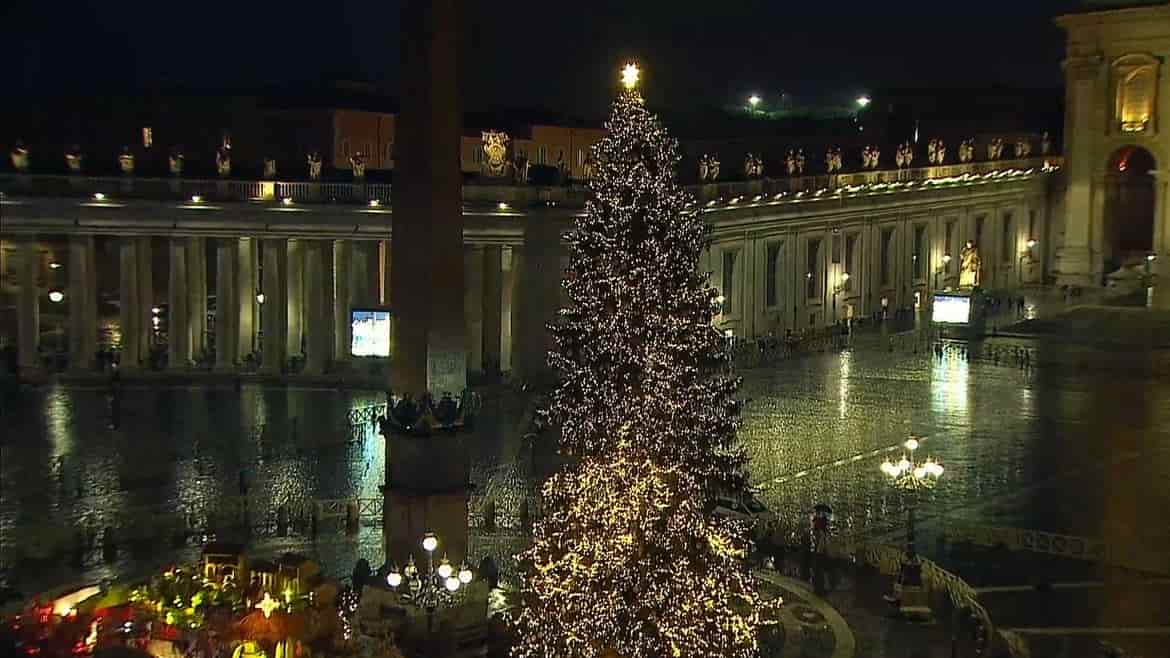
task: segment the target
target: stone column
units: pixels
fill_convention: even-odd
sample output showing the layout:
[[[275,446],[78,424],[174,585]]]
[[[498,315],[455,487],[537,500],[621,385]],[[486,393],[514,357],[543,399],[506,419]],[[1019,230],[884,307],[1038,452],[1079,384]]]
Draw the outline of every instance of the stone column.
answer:
[[[288,247],[286,239],[263,239],[263,260],[262,264],[263,282],[261,289],[265,296],[265,300],[262,306],[262,330],[263,334],[262,349],[262,370],[269,374],[278,374],[283,372],[287,357],[288,306],[287,302],[288,286],[287,267]]]
[[[464,310],[468,343],[468,372],[480,373],[484,371],[484,343],[486,336],[484,329],[484,275],[485,249],[480,246],[465,245],[464,249],[465,281]]]
[[[453,0],[415,1],[402,4],[403,32],[411,36],[401,41],[402,62],[401,109],[396,120],[396,156],[391,273],[395,346],[390,381],[391,390],[417,394],[424,391],[461,393],[466,387],[467,347],[464,312],[463,231],[460,160],[461,118],[457,57],[459,32],[457,1]]]
[[[217,268],[216,285],[215,334],[215,369],[222,371],[230,371],[234,369],[239,358],[240,332],[238,325],[240,318],[240,283],[238,279],[239,241],[235,238],[223,238],[216,242],[216,262]]]
[[[517,307],[519,318],[515,324],[517,349],[513,359],[513,373],[522,380],[530,380],[542,377],[547,373],[547,352],[552,342],[545,325],[554,319],[560,295],[560,229],[556,223],[544,220],[535,221],[530,218],[525,234],[522,258],[519,270],[519,297]]]
[[[186,369],[191,364],[191,324],[189,314],[190,292],[189,287],[188,254],[189,238],[171,238],[169,246],[169,305],[167,321],[168,339],[168,369]]]
[[[190,343],[190,353],[193,360],[201,357],[206,348],[207,322],[207,268],[206,239],[201,237],[192,237],[187,239],[188,295],[188,308]]]
[[[69,280],[67,301],[69,305],[69,358],[71,370],[89,370],[93,368],[96,354],[97,326],[97,299],[98,285],[95,268],[96,260],[94,238],[90,235],[75,235],[70,237],[69,254]]]
[[[18,303],[18,365],[23,376],[34,374],[40,371],[40,359],[38,351],[40,336],[40,297],[38,284],[41,262],[39,246],[34,236],[30,236],[19,241],[19,261],[20,265]]]
[[[482,346],[482,357],[481,362],[486,375],[497,376],[501,371],[502,328],[503,318],[503,280],[502,247],[494,244],[483,249],[483,257]]]
[[[256,296],[259,286],[257,278],[258,248],[258,240],[247,238],[233,238],[225,240],[225,245],[234,243],[236,248],[236,307],[238,311],[235,324],[237,331],[237,347],[239,358],[255,353],[259,349],[258,340],[258,313]]]
[[[128,238],[120,244],[120,319],[122,339],[120,368],[133,370],[148,364],[154,329],[151,322],[153,301],[152,268],[152,256],[150,238]]]
[[[305,241],[294,239],[288,240],[287,272],[287,355],[293,356],[302,354],[306,345],[305,334],[305,294],[306,290],[305,279]]]
[[[1153,247],[1156,260],[1149,264],[1151,272],[1157,274],[1160,280],[1154,288],[1153,308],[1165,310],[1170,309],[1170,167],[1164,167],[1154,172],[1154,232]]]
[[[349,356],[351,339],[350,310],[350,286],[351,244],[345,240],[338,240],[333,243],[333,297],[334,301],[333,320],[334,360],[341,361],[347,360]]]
[[[502,250],[501,257],[501,311],[500,373],[511,373],[514,369],[514,352],[515,330],[517,289],[519,285],[517,276],[521,258],[519,249],[512,247],[507,247]]]
[[[1095,95],[1100,88],[1097,78],[1102,67],[1094,58],[1069,58],[1065,65],[1067,106],[1065,122],[1066,150],[1066,169],[1065,232],[1063,245],[1056,254],[1056,271],[1058,285],[1091,285],[1093,281],[1094,246],[1091,240],[1092,214],[1094,210],[1094,194],[1103,195],[1104,189],[1094,190],[1094,174],[1101,168],[1095,160],[1101,156],[1093,152],[1093,145],[1104,126],[1095,120]]]
[[[373,250],[377,244],[369,241],[352,241],[349,246],[350,251],[349,284],[349,303],[352,308],[367,308],[374,304],[374,296],[371,292],[373,277]]]
[[[305,260],[304,275],[306,280],[304,304],[307,329],[304,373],[316,375],[323,373],[334,351],[330,332],[323,331],[326,326],[331,326],[333,320],[326,315],[326,300],[327,292],[321,284],[327,262],[325,255],[326,249],[332,257],[332,245],[331,241],[311,240],[305,246]],[[328,297],[333,293],[329,289]]]

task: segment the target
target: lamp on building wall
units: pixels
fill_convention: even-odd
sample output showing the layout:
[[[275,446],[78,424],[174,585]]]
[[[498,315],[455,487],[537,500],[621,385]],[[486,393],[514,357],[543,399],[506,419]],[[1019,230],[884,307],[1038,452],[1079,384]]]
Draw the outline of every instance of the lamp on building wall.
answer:
[[[257,291],[255,298],[256,298],[257,303],[261,305],[265,303],[265,294],[261,291]]]
[[[55,288],[48,291],[48,299],[53,303],[60,303],[64,300],[65,296],[64,291]]]

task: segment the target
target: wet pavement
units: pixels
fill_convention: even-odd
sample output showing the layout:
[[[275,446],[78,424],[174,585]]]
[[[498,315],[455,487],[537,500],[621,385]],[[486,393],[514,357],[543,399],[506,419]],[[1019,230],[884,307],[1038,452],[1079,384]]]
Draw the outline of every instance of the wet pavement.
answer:
[[[981,562],[937,544],[939,530],[960,525],[995,525],[1105,538],[1118,545],[1137,544],[1170,554],[1170,381],[1146,373],[1022,366],[972,357],[977,351],[921,352],[857,349],[805,355],[743,373],[745,406],[742,436],[752,458],[752,478],[761,488],[761,498],[786,521],[798,527],[816,502],[832,504],[839,533],[893,541],[900,535],[905,513],[902,498],[888,487],[877,467],[909,435],[923,436],[921,452],[939,458],[947,469],[939,485],[920,506],[923,552],[959,574],[978,582]],[[378,497],[384,469],[382,440],[358,411],[382,403],[381,394],[292,387],[179,387],[127,385],[120,428],[108,430],[105,391],[100,387],[56,386],[12,395],[3,400],[0,450],[0,562],[11,568],[14,548],[33,542],[46,527],[87,519],[100,527],[106,520],[151,509],[203,514],[241,491],[241,479],[261,515],[284,502],[309,498]],[[529,401],[510,393],[489,396],[470,444],[473,462],[472,526],[479,526],[479,505],[491,497],[501,520],[497,531],[472,530],[472,555],[493,555],[503,562],[525,543],[516,517],[541,467],[523,436]],[[92,558],[83,569],[63,566],[60,559],[19,565],[26,591],[70,580],[140,572],[156,564],[194,557],[198,548],[158,545],[107,564]],[[329,531],[315,539],[256,536],[259,551],[299,550],[318,556],[334,575],[347,574],[358,557],[382,563],[381,535],[377,527],[364,527],[355,535]],[[1024,338],[990,338],[979,346],[1046,348]],[[1068,577],[1081,577],[1075,564]]]

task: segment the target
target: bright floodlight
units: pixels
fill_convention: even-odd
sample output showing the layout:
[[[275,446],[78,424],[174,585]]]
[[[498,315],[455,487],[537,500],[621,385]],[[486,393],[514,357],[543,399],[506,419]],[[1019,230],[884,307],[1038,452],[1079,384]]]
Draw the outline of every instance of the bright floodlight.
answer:
[[[438,538],[432,533],[427,533],[422,541],[422,546],[427,552],[432,552],[438,547]]]
[[[871,99],[865,95],[861,95],[856,100],[856,104],[861,108],[865,108],[871,103]]]
[[[1151,262],[1157,259],[1157,255],[1153,253],[1149,253],[1151,254],[1147,254],[1146,259],[1147,261],[1151,261]]]
[[[202,197],[199,195],[192,195],[190,199],[192,203],[199,203],[202,201]]]
[[[847,272],[842,273],[842,278],[845,282],[849,280],[851,275]]]
[[[93,195],[93,198],[98,201],[103,201],[106,197],[106,195],[102,193],[98,192]]]
[[[748,99],[749,104],[754,108],[761,102],[761,98],[756,94],[752,94]]]
[[[625,65],[622,71],[621,78],[622,85],[628,90],[632,90],[638,86],[640,74],[640,70],[637,64],[631,62]]]
[[[1026,241],[1026,245],[1029,249],[1035,247],[1038,241],[1034,239],[1030,239]]]

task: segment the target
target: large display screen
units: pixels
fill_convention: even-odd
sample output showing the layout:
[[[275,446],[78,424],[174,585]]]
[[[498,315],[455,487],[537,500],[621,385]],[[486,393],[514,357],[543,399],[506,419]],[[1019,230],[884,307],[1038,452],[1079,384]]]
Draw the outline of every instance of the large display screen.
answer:
[[[967,324],[970,320],[970,314],[971,298],[967,296],[958,296],[936,295],[934,299],[932,319],[934,323],[947,324]]]
[[[391,323],[391,312],[387,310],[353,309],[351,313],[351,355],[362,357],[390,357]]]

